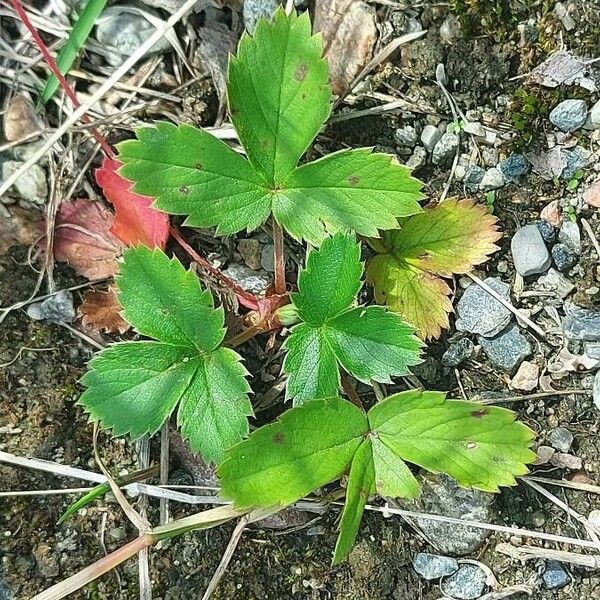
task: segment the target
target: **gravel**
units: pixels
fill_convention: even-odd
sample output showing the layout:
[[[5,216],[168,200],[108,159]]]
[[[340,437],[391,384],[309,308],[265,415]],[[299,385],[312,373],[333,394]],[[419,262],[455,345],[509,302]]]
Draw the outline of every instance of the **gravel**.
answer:
[[[552,124],[556,127],[565,132],[571,132],[575,131],[583,126],[586,120],[588,112],[587,106],[585,100],[575,99],[567,99],[558,104],[550,113],[549,118]]]
[[[567,429],[563,427],[559,427],[552,430],[548,436],[548,440],[553,448],[560,452],[567,453],[571,448],[574,438],[572,433]]]
[[[459,569],[459,565],[456,559],[450,557],[426,553],[418,553],[413,559],[412,563],[413,567],[417,574],[428,581],[451,575]]]
[[[550,268],[547,274],[538,279],[538,283],[540,287],[546,290],[555,292],[560,299],[564,299],[575,290],[575,285],[565,276],[554,268]]]
[[[410,169],[414,171],[419,169],[426,164],[427,157],[427,153],[425,149],[421,146],[417,146],[412,154],[406,163],[406,166]]]
[[[559,452],[555,452],[552,456],[549,463],[556,467],[569,470],[576,471],[582,469],[583,465],[581,458],[578,457],[571,454]]]
[[[415,147],[418,141],[418,136],[417,132],[413,126],[408,125],[401,128],[396,129],[395,134],[395,139],[397,144],[401,146],[406,146],[411,148]]]
[[[421,136],[421,140],[427,152],[432,152],[435,146],[442,136],[442,132],[436,127],[432,125],[426,125],[423,129]]]
[[[45,203],[48,196],[47,178],[43,168],[36,164],[31,166],[28,170],[17,179],[11,188],[10,194],[7,194],[7,198],[11,195],[35,204],[41,205]],[[18,170],[24,163],[20,161],[8,160],[0,163],[0,180],[5,180]]]
[[[581,255],[581,234],[577,223],[569,220],[565,220],[562,225],[559,232],[558,237],[559,242],[568,247],[570,251],[577,255]]]
[[[506,329],[496,336],[491,338],[479,336],[478,340],[486,354],[494,366],[507,372],[512,373],[517,370],[520,365],[532,352],[531,343],[521,334],[517,325],[513,323]]]
[[[557,590],[563,588],[571,582],[571,578],[559,561],[549,560],[546,563],[542,578],[545,588],[549,590]]]
[[[558,243],[552,247],[551,253],[553,261],[557,269],[562,272],[566,272],[578,263],[578,256],[566,245],[562,243]]]
[[[600,370],[596,372],[593,383],[593,402],[596,408],[600,409]]]
[[[456,342],[452,343],[441,357],[441,362],[445,367],[456,368],[471,357],[474,351],[474,343],[468,338],[464,338]]]
[[[505,182],[504,176],[500,170],[496,167],[492,167],[486,171],[480,183],[480,190],[483,192],[492,191],[500,188],[504,186]]]
[[[274,266],[274,246],[271,244],[267,244],[262,248],[261,257],[261,264],[263,269],[268,272],[273,273],[275,269]]]
[[[468,192],[474,193],[478,191],[481,182],[485,174],[485,170],[476,165],[469,167],[466,171],[465,176],[463,181],[465,189]]]
[[[498,165],[498,167],[507,182],[517,183],[520,179],[522,177],[528,174],[530,170],[530,165],[522,154],[515,153],[511,153],[508,158],[502,161]]]
[[[566,308],[566,314],[562,321],[562,330],[566,337],[572,340],[587,341],[600,341],[600,311],[571,306]]]
[[[263,294],[271,284],[271,278],[266,274],[254,271],[245,265],[237,263],[232,263],[227,269],[223,271],[224,275],[236,282],[242,288],[254,294]]]
[[[280,3],[279,0],[245,0],[243,4],[243,18],[245,27],[249,34],[253,32],[259,19],[262,17],[269,19],[272,17]]]
[[[63,290],[39,302],[30,304],[27,309],[27,313],[30,318],[40,321],[45,321],[53,323],[72,322],[76,317],[73,300],[73,296],[71,292],[67,290]]]
[[[532,224],[523,227],[516,231],[511,241],[511,250],[515,267],[518,273],[523,277],[546,272],[551,264],[550,254],[537,225]]]
[[[518,390],[530,392],[537,388],[540,370],[537,364],[525,360],[519,367],[511,382],[511,387]]]
[[[460,567],[458,571],[441,583],[441,590],[446,596],[460,600],[475,600],[483,595],[486,587],[487,575],[479,566],[472,564],[465,564]]]
[[[460,144],[460,140],[457,134],[449,132],[450,133],[444,133],[438,142],[434,146],[432,154],[432,163],[438,165],[445,165],[452,161]]]
[[[557,228],[547,221],[542,220],[535,223],[544,241],[548,244],[552,244],[556,241],[557,233]]]
[[[590,110],[589,115],[589,121],[591,128],[596,129],[600,128],[600,100],[594,104]]]
[[[490,337],[496,335],[506,327],[511,319],[511,312],[481,287],[476,284],[472,284],[465,291],[456,306],[457,313],[456,328],[461,331],[467,331],[471,333]],[[490,277],[483,281],[504,299],[510,301],[510,287],[498,278]]]

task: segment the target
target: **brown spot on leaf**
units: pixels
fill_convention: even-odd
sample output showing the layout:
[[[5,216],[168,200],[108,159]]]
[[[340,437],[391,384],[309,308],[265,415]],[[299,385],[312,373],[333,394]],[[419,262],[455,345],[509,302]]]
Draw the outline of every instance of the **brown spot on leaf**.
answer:
[[[293,76],[295,80],[300,82],[304,80],[308,72],[308,66],[306,63],[302,63],[297,66]]]
[[[184,195],[185,195],[189,194],[190,190],[190,188],[186,186],[182,186],[179,188],[179,192]]]
[[[195,167],[197,171],[198,170],[203,170],[203,165],[200,163],[196,163]]]
[[[357,186],[360,181],[360,178],[356,175],[352,175],[348,177],[348,179],[349,183],[353,186]]]
[[[482,408],[471,412],[471,416],[475,417],[473,418],[479,419],[488,414],[489,410],[490,409],[484,408]]]
[[[471,442],[467,442],[466,447],[471,450],[475,449],[477,446],[476,442],[470,441]]]
[[[279,445],[283,443],[285,439],[285,435],[284,432],[280,431],[273,435],[272,440],[274,444],[278,444]]]

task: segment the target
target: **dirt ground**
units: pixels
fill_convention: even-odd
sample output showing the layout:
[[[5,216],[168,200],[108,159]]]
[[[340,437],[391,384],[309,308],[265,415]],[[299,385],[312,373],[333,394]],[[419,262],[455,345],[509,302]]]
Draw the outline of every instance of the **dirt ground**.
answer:
[[[370,84],[374,89],[433,107],[438,116],[407,111],[388,113],[330,125],[319,140],[326,150],[371,145],[395,151],[394,130],[406,124],[437,123],[450,111],[433,80],[437,63],[444,61],[453,96],[462,109],[489,111],[502,131],[512,132],[511,110],[498,103],[498,96],[510,99],[523,87],[550,106],[581,91],[529,89],[523,81],[510,79],[535,67],[563,42],[575,53],[588,57],[600,56],[600,3],[596,0],[577,0],[577,29],[563,32],[550,1],[454,0],[449,3],[418,3],[414,13],[429,34],[394,55],[389,65],[379,71]],[[378,600],[436,600],[444,596],[436,584],[429,584],[415,574],[410,562],[417,551],[435,551],[417,529],[398,516],[385,517],[378,513],[366,513],[356,544],[347,562],[335,568],[329,564],[335,543],[337,511],[333,510],[302,527],[288,531],[254,528],[245,532],[214,598],[221,600],[287,599]],[[92,447],[92,429],[76,402],[81,392],[78,381],[95,349],[64,328],[31,320],[23,310],[14,310],[0,327],[0,428],[0,451],[96,470]],[[0,497],[0,600],[28,599],[122,545],[137,534],[116,503],[107,499],[94,502],[62,526],[57,519],[77,495]],[[599,410],[592,404],[590,372],[569,373],[553,385],[562,390],[587,389],[586,393],[527,399],[510,404],[522,420],[535,430],[541,444],[555,426],[567,427],[574,436],[573,453],[583,461],[582,469],[570,473],[547,464],[532,468],[535,474],[600,485]],[[154,599],[200,599],[219,562],[234,527],[229,525],[204,532],[189,533],[151,549],[150,564]],[[496,192],[492,206],[504,234],[497,254],[477,271],[480,276],[493,275],[514,281],[509,242],[518,226],[538,220],[541,209],[556,198],[565,207],[565,184],[531,175],[517,185],[507,185]],[[508,535],[493,533],[471,558],[490,567],[502,587],[529,583],[535,589],[530,597],[541,600],[600,599],[600,579],[595,571],[567,565],[573,582],[556,592],[540,586],[541,559],[521,563],[495,551],[497,543],[512,541]],[[439,361],[455,331],[454,326],[426,351],[426,362],[414,371],[427,388],[448,390],[450,397],[468,396],[515,395],[508,387],[510,377],[494,368],[482,354],[453,371]],[[580,538],[586,533],[573,517],[523,483],[494,497],[497,524]],[[0,305],[6,306],[28,297],[35,285],[36,274],[27,263],[25,248],[14,248],[0,259]],[[71,597],[97,600],[138,598],[137,561],[131,560]],[[82,486],[82,482],[0,464],[0,491],[41,490]],[[115,473],[137,470],[135,445],[100,433],[100,446],[105,465]],[[590,238],[584,237],[575,298],[580,305],[598,307],[598,301],[584,291],[600,280]],[[551,492],[583,516],[600,507],[599,496],[581,491],[552,488]],[[439,197],[451,169],[427,165],[417,172],[430,198]],[[525,150],[534,150],[551,128],[542,107],[527,126],[533,135]],[[560,340],[552,335],[544,342],[528,336],[534,347],[534,361],[543,366],[556,353]],[[439,29],[452,12],[462,25],[452,44],[441,43]],[[62,264],[55,271],[58,289],[85,282]],[[531,19],[540,33],[535,43],[522,44],[518,25]],[[592,209],[578,204],[576,214],[587,219],[595,235],[600,239],[600,221]],[[545,299],[533,295],[520,298],[519,307],[538,315]],[[191,484],[191,474],[172,456],[171,480]],[[502,149],[503,156],[523,144],[523,132],[514,132]],[[378,17],[400,28],[401,17],[379,7]],[[512,542],[557,548],[561,547],[517,536]],[[149,519],[158,521],[158,501],[150,500]],[[191,513],[191,509],[172,503],[174,517]],[[464,195],[462,183],[453,180],[449,194]],[[551,331],[552,320],[543,313],[539,322]],[[211,91],[199,90],[211,111]],[[600,171],[599,164],[587,166],[586,175]],[[586,95],[591,104],[598,100],[598,93]],[[477,192],[478,201],[489,202],[485,195]],[[484,25],[473,16],[485,14]],[[250,348],[247,361],[257,360]],[[580,142],[592,145],[582,132]],[[367,99],[358,108],[373,105]],[[82,292],[75,291],[77,305]]]

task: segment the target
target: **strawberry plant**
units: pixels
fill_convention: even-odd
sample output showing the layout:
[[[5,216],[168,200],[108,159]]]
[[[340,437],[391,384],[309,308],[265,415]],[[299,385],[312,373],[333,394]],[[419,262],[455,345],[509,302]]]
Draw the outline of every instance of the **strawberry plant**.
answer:
[[[408,464],[452,476],[462,485],[492,492],[525,473],[534,434],[508,410],[445,399],[441,392],[411,390],[393,394],[367,409],[349,380],[391,383],[420,361],[421,340],[438,335],[448,322],[450,288],[442,278],[467,271],[493,253],[498,235],[494,218],[470,201],[450,200],[424,212],[419,205],[420,183],[393,158],[367,149],[343,150],[307,163],[303,158],[331,111],[331,92],[319,37],[311,35],[308,14],[287,16],[279,9],[272,22],[260,21],[253,36],[244,35],[230,65],[228,87],[229,111],[247,158],[204,130],[162,122],[136,131],[136,138],[119,144],[120,173],[132,181],[134,192],[154,198],[154,208],[185,217],[187,226],[215,226],[218,235],[253,230],[271,218],[280,283],[270,323],[292,326],[283,344],[286,397],[294,403],[276,422],[259,427],[248,437],[252,412],[247,372],[226,334],[223,311],[193,273],[160,250],[138,246],[125,251],[116,282],[124,317],[145,340],[117,343],[99,353],[82,381],[86,389],[79,401],[93,420],[118,435],[136,438],[156,432],[177,410],[177,423],[192,449],[217,466],[224,497],[233,501],[233,509],[215,510],[215,518],[196,518],[154,530],[134,548],[184,531],[257,510],[277,510],[348,473],[346,496],[334,560],[341,561],[352,546],[368,496],[414,498],[419,492],[419,483]],[[282,231],[311,245],[294,293],[286,294]],[[363,272],[359,236],[365,236],[377,254],[368,265],[367,280],[374,285],[376,300],[389,306],[357,305]],[[342,388],[352,401],[342,398]]]

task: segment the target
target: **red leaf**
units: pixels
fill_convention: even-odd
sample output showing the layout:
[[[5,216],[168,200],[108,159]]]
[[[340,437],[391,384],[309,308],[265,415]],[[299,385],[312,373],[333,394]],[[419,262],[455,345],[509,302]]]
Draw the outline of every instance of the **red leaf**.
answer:
[[[158,247],[164,250],[169,233],[169,216],[151,207],[153,199],[136,193],[131,190],[133,184],[117,173],[122,163],[117,160],[106,157],[100,169],[96,170],[95,175],[97,183],[102,189],[105,196],[114,206],[116,215],[111,230],[117,238],[126,245],[130,246],[140,244],[150,247]]]
[[[54,255],[56,260],[69,263],[78,273],[89,279],[98,279],[114,275],[117,270],[116,258],[121,254],[122,244],[111,231],[114,215],[100,203],[84,199],[78,199],[60,204],[56,217],[54,248]]]

